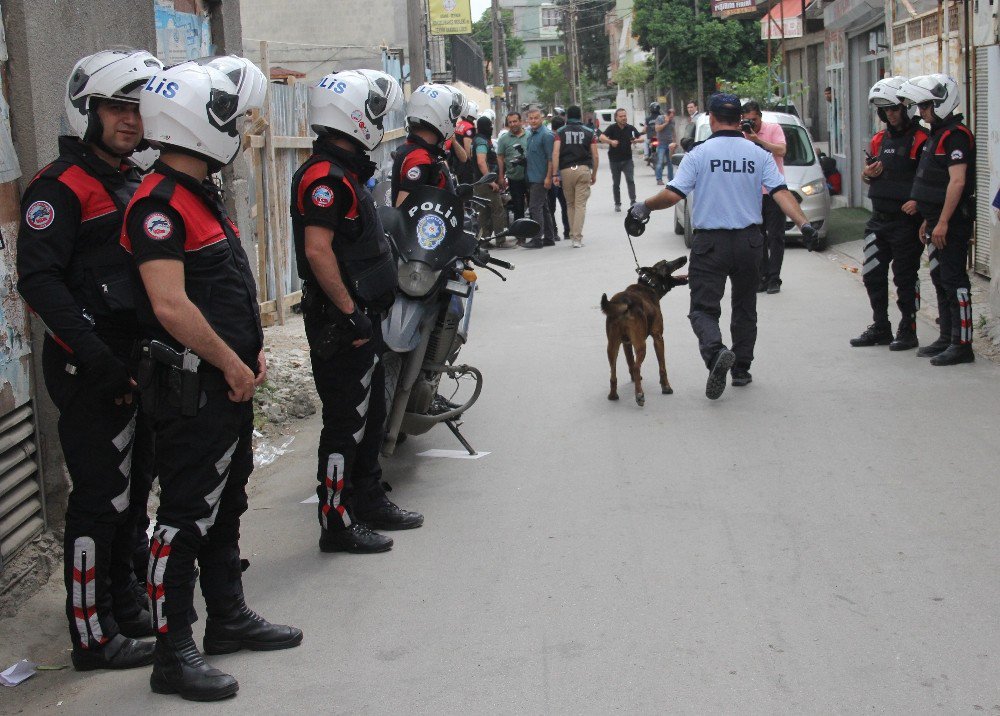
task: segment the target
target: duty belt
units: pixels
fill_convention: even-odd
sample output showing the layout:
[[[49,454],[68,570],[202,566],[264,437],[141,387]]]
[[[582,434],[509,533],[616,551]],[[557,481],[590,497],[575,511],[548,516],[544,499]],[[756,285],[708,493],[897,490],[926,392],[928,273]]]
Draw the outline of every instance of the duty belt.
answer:
[[[702,229],[694,228],[692,233],[696,234],[727,231],[725,232],[740,232],[752,229],[757,229],[757,225],[752,224],[745,227],[732,229],[728,228]]]
[[[901,211],[893,212],[884,212],[872,211],[872,218],[879,221],[893,221],[905,218],[914,218]]]

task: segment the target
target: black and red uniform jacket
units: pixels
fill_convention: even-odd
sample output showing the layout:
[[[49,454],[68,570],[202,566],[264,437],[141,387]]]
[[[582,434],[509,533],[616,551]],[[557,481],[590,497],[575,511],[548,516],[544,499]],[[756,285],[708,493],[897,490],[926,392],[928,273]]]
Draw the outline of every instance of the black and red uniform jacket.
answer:
[[[446,166],[442,161],[442,150],[411,133],[402,146],[393,153],[393,165],[391,177],[391,200],[394,206],[400,191],[411,192],[420,187],[428,185],[448,191],[454,191],[454,186]]]
[[[879,176],[869,181],[868,195],[875,211],[893,214],[900,213],[902,205],[909,200],[921,152],[927,139],[927,135],[917,122],[910,120],[902,130],[897,131],[889,125],[875,134],[870,143],[869,154],[882,163],[883,171]]]
[[[189,298],[224,342],[256,373],[263,340],[256,286],[246,254],[240,242],[237,227],[227,216],[218,188],[209,180],[201,182],[158,161],[152,172],[146,176],[127,209],[120,245],[132,256],[136,267],[148,261],[162,259],[181,261],[184,265],[185,290]],[[159,323],[141,280],[137,275],[137,311],[144,335],[164,342],[179,350],[185,348]]]
[[[53,339],[79,365],[98,369],[106,357],[113,353],[125,361],[130,344],[139,337],[129,259],[118,243],[126,207],[141,179],[135,167],[128,162],[114,168],[96,155],[75,136],[59,137],[60,157],[37,173],[23,193],[21,205],[22,219],[17,242],[18,290],[33,312],[41,318]]]
[[[309,225],[330,229],[334,234],[332,245],[345,285],[354,300],[364,307],[380,311],[392,303],[392,294],[396,286],[396,270],[384,229],[372,196],[364,184],[375,172],[375,165],[366,156],[351,153],[329,143],[318,141],[314,143],[313,153],[298,169],[292,179],[290,213],[297,268],[300,277],[307,285],[317,282],[305,252],[305,230]],[[320,300],[326,302],[322,290],[317,287]]]
[[[928,221],[937,221],[944,204],[950,177],[949,167],[965,163],[967,167],[962,198],[952,219],[970,221],[974,215],[972,200],[976,186],[976,166],[974,134],[962,123],[962,115],[951,115],[943,121],[932,126],[930,136],[921,155],[912,189],[912,198],[917,201],[919,213]]]

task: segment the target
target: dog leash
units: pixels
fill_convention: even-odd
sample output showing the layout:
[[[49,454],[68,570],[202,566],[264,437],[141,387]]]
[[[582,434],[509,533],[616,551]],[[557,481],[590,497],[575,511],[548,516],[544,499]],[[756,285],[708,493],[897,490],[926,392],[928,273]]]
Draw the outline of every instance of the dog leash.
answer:
[[[641,268],[639,263],[637,257],[632,240],[631,234],[626,230],[626,235],[628,239],[629,244],[632,251],[636,267],[637,273]]]

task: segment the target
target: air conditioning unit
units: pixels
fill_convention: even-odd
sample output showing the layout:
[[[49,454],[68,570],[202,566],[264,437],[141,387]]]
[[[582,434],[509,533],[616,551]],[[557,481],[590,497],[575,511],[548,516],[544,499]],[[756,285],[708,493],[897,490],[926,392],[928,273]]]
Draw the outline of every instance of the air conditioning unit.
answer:
[[[1000,42],[1000,30],[998,30],[998,7],[1000,0],[974,0],[973,7],[973,43],[977,46],[988,46]]]

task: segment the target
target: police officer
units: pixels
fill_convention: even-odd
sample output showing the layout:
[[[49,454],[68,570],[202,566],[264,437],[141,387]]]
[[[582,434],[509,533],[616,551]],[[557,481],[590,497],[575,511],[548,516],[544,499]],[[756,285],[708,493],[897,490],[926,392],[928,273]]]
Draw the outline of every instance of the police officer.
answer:
[[[427,185],[448,191],[454,191],[454,185],[446,165],[442,161],[445,155],[443,148],[446,138],[452,135],[456,121],[459,117],[465,104],[465,98],[457,89],[441,84],[424,84],[412,93],[406,108],[406,118],[408,134],[403,145],[393,153],[393,164],[391,178],[391,199],[394,206],[399,206],[410,192],[418,187]]]
[[[974,216],[973,196],[976,184],[975,143],[973,134],[963,123],[961,114],[955,114],[959,101],[958,85],[953,78],[940,73],[911,78],[898,91],[899,99],[909,106],[916,105],[922,120],[930,126],[931,131],[919,160],[911,195],[923,220],[920,229],[921,240],[931,245],[930,254],[931,276],[937,295],[940,335],[934,342],[918,350],[917,356],[931,357],[931,365],[942,366],[975,361],[972,345],[972,316],[969,278],[966,266]]]
[[[139,379],[144,409],[151,413],[156,439],[156,472],[162,489],[147,574],[157,636],[150,685],[155,693],[176,693],[188,700],[209,701],[231,696],[239,689],[236,679],[208,665],[193,641],[195,562],[197,558],[207,615],[203,645],[207,654],[291,648],[302,641],[300,629],[270,624],[246,605],[241,576],[246,563],[241,561],[238,541],[241,514],[247,510],[246,484],[252,471],[253,393],[267,376],[255,283],[235,226],[227,216],[218,190],[208,177],[232,161],[240,149],[241,124],[246,111],[261,106],[267,84],[262,72],[245,59],[231,56],[183,63],[158,73],[146,83],[139,97],[146,138],[160,147],[161,156],[136,193],[126,213],[122,244],[132,255],[141,279],[140,316],[147,337]]]
[[[329,74],[309,90],[309,122],[318,136],[312,154],[293,176],[291,215],[296,256],[303,287],[303,308],[314,378],[323,407],[323,426],[319,441],[317,474],[321,535],[319,545],[323,552],[373,553],[390,549],[394,541],[369,528],[396,530],[419,527],[424,520],[421,514],[402,510],[385,497],[378,458],[386,415],[381,317],[393,302],[397,269],[366,183],[377,167],[366,155],[380,144],[384,135],[383,120],[388,112],[402,108],[402,92],[396,80],[372,69]]]
[[[816,234],[787,188],[770,152],[745,139],[739,128],[741,109],[738,98],[729,94],[714,94],[709,103],[711,137],[688,152],[671,183],[650,199],[633,205],[626,219],[626,229],[632,236],[642,232],[651,211],[671,207],[697,188],[692,214],[694,235],[689,272],[691,299],[690,321],[699,341],[701,355],[709,371],[705,394],[712,400],[720,397],[726,386],[726,374],[731,368],[733,386],[745,386],[751,382],[750,368],[756,339],[756,289],[763,237],[757,226],[761,223],[761,189],[766,187],[783,210],[800,227],[808,248],[815,244]],[[720,305],[728,276],[731,283],[733,351],[723,344],[719,325]]]
[[[890,350],[899,351],[917,347],[916,320],[919,292],[918,270],[923,247],[918,234],[920,219],[915,201],[909,199],[919,156],[928,135],[912,120],[896,95],[907,79],[903,77],[891,77],[878,81],[869,91],[869,100],[886,126],[874,135],[870,144],[869,159],[862,172],[862,180],[869,184],[868,195],[872,202],[873,213],[865,229],[863,280],[873,312],[874,323],[849,343],[855,347],[889,345]],[[891,261],[898,305],[902,316],[894,339],[888,316],[888,273]]]
[[[72,641],[72,662],[77,670],[130,668],[151,663],[153,646],[130,637],[153,636],[144,590],[138,587],[131,564],[139,522],[144,521],[152,473],[152,445],[146,420],[137,414],[138,400],[134,395],[139,336],[127,256],[118,243],[125,209],[140,180],[134,166],[126,160],[143,138],[137,91],[163,65],[146,51],[102,51],[77,61],[67,84],[65,106],[72,135],[59,137],[60,157],[37,174],[24,193],[18,244],[19,291],[48,329],[43,346],[43,374],[48,391],[60,413],[58,429],[66,463],[73,485],[66,511],[64,541],[66,608]]]
[[[579,106],[573,105],[567,109],[567,123],[555,132],[555,142],[553,152],[553,164],[559,170],[552,180],[562,188],[566,201],[569,225],[569,237],[572,241],[572,248],[583,247],[582,235],[587,203],[591,192],[590,188],[596,181],[599,160],[598,156],[596,132],[582,123],[582,112]]]
[[[451,151],[449,157],[449,165],[456,180],[462,183],[471,183],[474,178],[474,161],[472,146],[476,131],[476,123],[479,113],[479,107],[475,101],[463,98],[463,105],[460,112],[460,116],[454,124],[454,138],[451,142]],[[446,132],[445,136],[450,137],[453,132]]]

